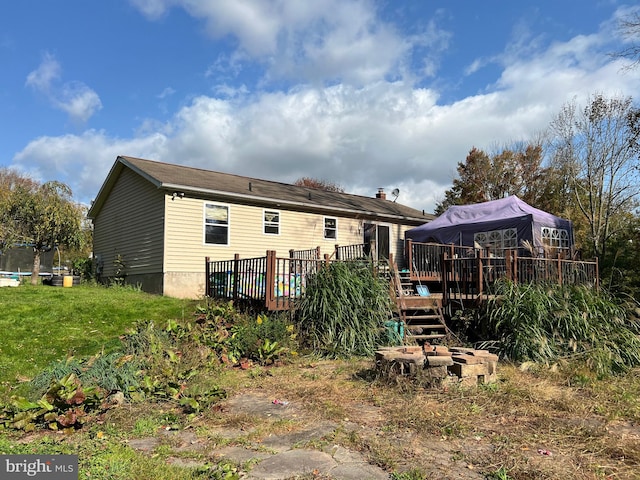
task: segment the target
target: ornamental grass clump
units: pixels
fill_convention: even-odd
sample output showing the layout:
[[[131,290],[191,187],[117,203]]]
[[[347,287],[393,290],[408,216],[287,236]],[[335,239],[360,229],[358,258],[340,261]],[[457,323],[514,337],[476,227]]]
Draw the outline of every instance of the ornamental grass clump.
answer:
[[[502,356],[514,361],[532,361],[547,364],[555,363],[561,360],[577,360],[600,376],[621,373],[640,365],[640,323],[626,313],[625,307],[604,290],[597,290],[583,286],[573,286],[530,284],[517,284],[510,282],[502,282],[497,286],[496,295],[487,303],[486,314],[489,333],[497,342],[499,352]]]
[[[371,263],[365,262],[334,262],[318,271],[313,277],[309,278],[304,295],[297,305],[297,314],[303,342],[315,352],[325,356],[334,357],[357,355],[371,355],[379,343],[386,322],[392,314],[392,302],[387,281],[374,274]]]

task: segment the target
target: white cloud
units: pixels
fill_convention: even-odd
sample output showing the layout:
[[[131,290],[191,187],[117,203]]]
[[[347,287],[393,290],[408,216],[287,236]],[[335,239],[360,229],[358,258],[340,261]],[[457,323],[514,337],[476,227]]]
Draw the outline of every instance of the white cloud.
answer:
[[[307,82],[346,82],[359,85],[382,80],[388,75],[396,76],[403,70],[402,63],[409,61],[413,48],[432,50],[423,60],[425,76],[433,76],[437,67],[437,54],[441,52],[450,34],[440,31],[431,23],[410,39],[403,38],[393,25],[384,21],[379,17],[376,3],[371,0],[328,0],[321,2],[310,2],[306,0],[236,0],[232,2],[222,2],[215,0],[130,0],[148,18],[157,18],[173,6],[179,6],[193,16],[205,22],[207,32],[214,38],[231,37],[237,42],[237,50],[228,57],[221,57],[207,71],[207,75],[238,73],[243,62],[259,62],[266,70],[265,81],[280,79],[295,79]],[[218,80],[223,83],[224,77]]]
[[[61,70],[61,67],[58,61],[50,54],[46,53],[37,69],[29,73],[26,81],[26,85],[31,87],[40,92],[47,93],[50,91],[53,82],[59,79]]]
[[[393,28],[371,26],[371,19],[362,13],[349,27],[328,13],[314,23],[304,16],[314,16],[300,2],[265,2],[261,8],[246,0],[233,8],[277,10],[276,19],[257,32],[250,32],[254,14],[240,20],[237,13],[223,13],[244,27],[235,27],[234,34],[266,39],[263,48],[270,48],[268,40],[308,53],[307,58],[326,59],[329,64],[321,75],[334,71],[350,55],[338,47],[357,38],[354,61],[362,60],[349,74],[362,82],[325,84],[304,83],[283,92],[257,92],[220,82],[215,92],[220,98],[202,95],[193,99],[164,123],[148,118],[133,138],[117,139],[102,131],[90,130],[81,135],[41,138],[32,142],[13,159],[17,165],[31,165],[41,178],[54,178],[70,182],[77,196],[85,200],[95,195],[117,155],[132,155],[289,183],[305,175],[338,183],[350,192],[373,196],[378,187],[401,189],[398,201],[430,212],[455,175],[457,162],[463,162],[472,147],[487,149],[534,137],[545,128],[564,103],[577,96],[579,100],[596,91],[611,94],[624,93],[637,96],[640,86],[638,75],[620,75],[620,64],[601,52],[611,31],[605,29],[591,36],[577,36],[565,43],[555,43],[541,50],[541,44],[523,44],[524,54],[519,56],[513,44],[492,62],[503,67],[502,76],[480,94],[444,105],[435,89],[417,87],[404,79],[389,81],[375,78],[413,46],[396,46]],[[291,31],[294,18],[320,32],[323,28],[330,32],[300,46],[282,34]],[[375,65],[367,70],[364,52],[377,48],[382,38],[389,39],[394,54],[382,52],[382,67]],[[198,8],[195,2],[180,1],[183,7],[221,14],[225,7],[207,1]],[[356,14],[369,3],[357,1],[350,6]],[[50,77],[34,73],[34,84]],[[283,68],[303,68],[303,62]],[[337,3],[330,5],[345,15]]]
[[[165,158],[164,146],[166,139],[163,134],[155,133],[130,139],[111,138],[105,131],[88,130],[80,135],[67,135],[56,137],[41,137],[31,142],[14,157],[14,166],[40,181],[55,179],[70,185],[77,200],[86,203],[95,197],[114,161],[118,155],[136,154],[150,158]]]
[[[73,82],[71,83],[66,83],[59,92],[59,97],[51,99],[58,108],[67,113],[70,117],[76,121],[84,123],[97,111],[102,108],[102,104],[97,93],[82,83]]]
[[[157,95],[157,98],[162,99],[169,97],[176,93],[175,89],[174,89],[170,87],[166,87],[161,93]]]
[[[173,2],[174,1],[168,0],[130,0],[130,3],[138,9],[148,18],[154,20],[160,18],[169,9]]]
[[[52,54],[46,53],[37,69],[29,73],[26,81],[26,85],[46,96],[54,107],[67,113],[74,123],[84,123],[98,111],[102,108],[102,104],[97,93],[82,82],[73,81],[60,84],[61,66]]]

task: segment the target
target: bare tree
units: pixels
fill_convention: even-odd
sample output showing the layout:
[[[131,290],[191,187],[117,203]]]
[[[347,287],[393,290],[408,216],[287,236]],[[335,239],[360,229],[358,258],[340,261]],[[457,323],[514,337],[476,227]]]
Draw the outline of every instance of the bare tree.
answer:
[[[632,60],[632,62],[627,68],[632,69],[640,65],[640,12],[636,11],[625,18],[620,20],[619,25],[619,29],[624,39],[628,41],[628,46],[613,56]]]
[[[600,257],[605,255],[608,240],[625,224],[624,219],[636,207],[640,188],[639,174],[640,170],[640,110],[634,106],[630,97],[624,98],[620,97],[606,98],[599,93],[590,97],[588,105],[582,111],[577,108],[575,101],[565,104],[551,124],[553,139],[552,163],[558,170],[569,172],[571,196],[588,225],[587,237],[594,254]]]

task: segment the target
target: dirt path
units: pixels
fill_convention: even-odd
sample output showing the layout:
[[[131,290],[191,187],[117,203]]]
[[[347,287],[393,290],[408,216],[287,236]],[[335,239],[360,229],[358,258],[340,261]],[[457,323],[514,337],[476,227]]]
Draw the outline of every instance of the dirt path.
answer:
[[[368,459],[366,453],[344,447],[335,441],[348,436],[376,437],[382,435],[375,425],[382,420],[380,409],[365,405],[353,407],[353,418],[337,422],[321,420],[312,412],[291,402],[279,401],[259,392],[243,392],[216,407],[218,425],[209,428],[206,437],[196,435],[193,430],[165,431],[155,437],[128,440],[129,445],[139,451],[152,453],[159,444],[170,444],[176,455],[170,458],[171,463],[186,466],[199,466],[205,462],[186,461],[178,455],[190,452],[201,454],[212,462],[227,460],[247,467],[243,478],[258,480],[308,478],[355,480],[388,480],[391,474]],[[485,478],[465,461],[458,460],[480,452],[477,446],[461,455],[460,448],[468,448],[442,441],[428,442],[414,435],[400,435],[395,432],[393,441],[402,445],[408,456],[424,455],[431,467],[425,473],[444,479],[477,480]]]

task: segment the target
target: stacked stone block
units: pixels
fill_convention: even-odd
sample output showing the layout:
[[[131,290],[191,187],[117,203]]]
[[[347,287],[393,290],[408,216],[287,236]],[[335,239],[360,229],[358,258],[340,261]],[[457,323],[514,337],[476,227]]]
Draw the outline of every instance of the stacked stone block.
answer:
[[[454,347],[449,348],[442,345],[432,346],[426,342],[424,346],[386,347],[376,351],[376,364],[379,372],[384,376],[398,376],[415,377],[433,386],[441,385],[444,381],[466,385],[474,385],[497,381],[497,370],[498,356],[486,350],[478,350],[470,348]]]

